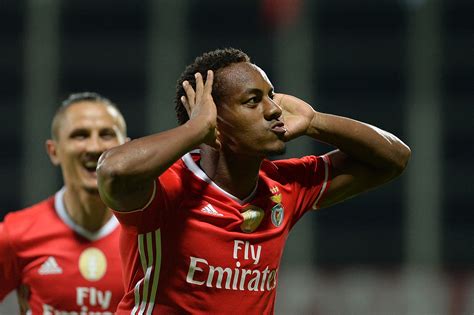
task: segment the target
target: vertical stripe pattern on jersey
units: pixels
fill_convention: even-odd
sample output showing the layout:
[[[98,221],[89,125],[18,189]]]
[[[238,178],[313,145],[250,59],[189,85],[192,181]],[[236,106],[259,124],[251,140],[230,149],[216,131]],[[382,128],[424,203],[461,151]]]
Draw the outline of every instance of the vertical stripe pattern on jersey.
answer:
[[[161,265],[161,236],[159,228],[158,230],[144,234],[139,234],[137,239],[141,265],[144,273],[144,278],[138,281],[134,289],[135,301],[135,305],[131,313],[133,315],[151,314],[155,303]]]
[[[152,312],[154,305],[156,297],[158,283],[161,266],[161,235],[159,230],[158,229],[155,233],[155,244],[156,254],[157,256],[155,260],[155,270],[153,274],[153,279],[151,289],[150,302],[149,300],[147,311],[147,315],[152,314]]]

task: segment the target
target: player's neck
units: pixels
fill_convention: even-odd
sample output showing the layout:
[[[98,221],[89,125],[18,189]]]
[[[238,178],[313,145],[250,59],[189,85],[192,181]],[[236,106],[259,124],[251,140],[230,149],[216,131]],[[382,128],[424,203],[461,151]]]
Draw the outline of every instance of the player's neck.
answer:
[[[224,190],[240,199],[244,199],[250,195],[254,190],[257,184],[259,171],[262,160],[261,158],[243,156],[239,156],[233,153],[219,152],[209,148],[202,148],[200,165],[203,170],[209,177],[215,183]]]
[[[74,222],[89,231],[94,232],[98,230],[108,222],[112,214],[110,210],[103,203],[99,195],[82,190],[76,190],[73,188],[67,187],[64,197],[65,208],[68,214]]]

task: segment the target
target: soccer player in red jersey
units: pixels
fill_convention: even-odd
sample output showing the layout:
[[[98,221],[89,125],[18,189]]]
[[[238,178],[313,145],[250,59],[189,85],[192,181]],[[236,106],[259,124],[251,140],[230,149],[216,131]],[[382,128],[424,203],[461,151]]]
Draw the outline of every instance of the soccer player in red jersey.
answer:
[[[178,82],[176,102],[180,126],[160,133],[137,139],[107,151],[100,158],[98,168],[99,191],[105,203],[111,207],[122,225],[121,250],[126,292],[117,310],[119,314],[273,314],[280,259],[288,233],[306,211],[329,206],[387,182],[399,175],[405,168],[410,155],[410,149],[394,135],[365,123],[316,111],[308,104],[293,96],[275,93],[272,84],[262,69],[250,62],[249,57],[240,50],[230,48],[205,53],[187,67]],[[284,152],[286,142],[301,136],[308,136],[338,148],[324,155],[271,161],[267,157]],[[200,148],[199,153],[191,153],[194,148]]]
[[[26,209],[8,214],[0,225],[0,301],[12,290],[17,290],[21,313],[44,314],[113,314],[124,292],[120,265],[119,248],[120,225],[109,209],[102,201],[98,193],[96,167],[99,156],[106,150],[125,142],[126,138],[126,124],[119,110],[107,99],[95,93],[86,92],[71,95],[58,110],[52,122],[52,139],[46,141],[47,152],[53,164],[61,167],[64,183],[64,187],[53,196]]]

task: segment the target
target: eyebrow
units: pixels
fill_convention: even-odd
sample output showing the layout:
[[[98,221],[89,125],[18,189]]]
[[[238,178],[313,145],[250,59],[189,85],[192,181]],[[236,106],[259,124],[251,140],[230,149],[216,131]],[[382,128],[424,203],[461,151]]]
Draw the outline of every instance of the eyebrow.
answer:
[[[244,94],[263,94],[262,90],[261,89],[253,88],[248,88],[250,89],[246,89],[244,92]]]
[[[72,135],[78,133],[90,133],[90,129],[88,128],[78,127],[80,128],[75,128],[70,131],[69,134],[70,135]],[[99,128],[99,133],[102,132],[107,131],[111,131],[116,132],[114,128],[110,127],[101,127],[103,128]]]
[[[85,132],[89,132],[90,131],[86,128],[76,128],[72,129],[69,133],[71,135],[77,133]]]
[[[263,91],[261,89],[255,88],[249,88],[244,91],[244,94],[263,94]],[[272,85],[269,92],[274,92],[274,89]]]

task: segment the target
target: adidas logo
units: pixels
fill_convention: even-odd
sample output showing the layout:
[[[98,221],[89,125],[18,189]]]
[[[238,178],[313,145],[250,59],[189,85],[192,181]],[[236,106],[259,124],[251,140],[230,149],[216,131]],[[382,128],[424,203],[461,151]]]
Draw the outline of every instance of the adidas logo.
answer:
[[[56,274],[60,274],[63,272],[62,269],[57,263],[54,257],[50,256],[41,266],[38,271],[39,274],[41,275]]]
[[[216,211],[215,208],[210,204],[208,204],[208,205],[202,208],[201,211],[212,215],[218,216],[222,216],[224,215]]]

